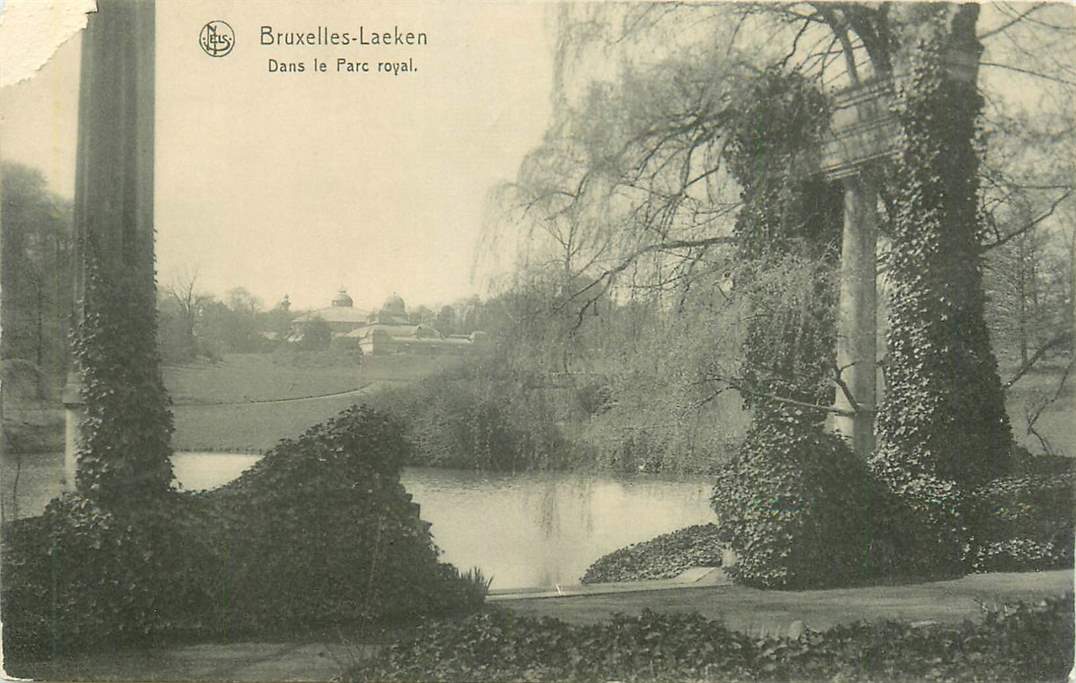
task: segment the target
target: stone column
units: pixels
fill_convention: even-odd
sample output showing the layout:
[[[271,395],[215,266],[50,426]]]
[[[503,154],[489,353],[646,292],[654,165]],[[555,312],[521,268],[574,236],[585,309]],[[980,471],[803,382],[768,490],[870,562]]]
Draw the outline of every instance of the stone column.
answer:
[[[877,337],[876,302],[877,180],[869,170],[844,178],[844,219],[840,279],[837,340],[837,360],[844,386],[837,389],[836,408],[854,413],[850,416],[838,414],[834,420],[834,429],[850,439],[854,451],[864,459],[869,458],[874,448],[874,421],[876,405],[876,349]],[[845,389],[851,394],[854,404],[846,394]]]
[[[82,300],[85,288],[86,249],[92,244],[101,270],[123,269],[138,275],[138,285],[154,287],[153,246],[155,10],[154,0],[98,0],[98,12],[90,15],[82,40],[74,210],[74,310],[75,325],[82,319]],[[63,393],[65,412],[65,488],[74,490],[80,417],[83,409],[78,371],[71,371]]]

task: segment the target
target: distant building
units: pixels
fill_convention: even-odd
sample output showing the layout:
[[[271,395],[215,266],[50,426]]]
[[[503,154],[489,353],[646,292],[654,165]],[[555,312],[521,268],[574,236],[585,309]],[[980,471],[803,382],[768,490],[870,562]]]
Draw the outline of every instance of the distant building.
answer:
[[[388,297],[379,309],[369,313],[353,308],[353,301],[342,288],[333,300],[331,307],[315,310],[293,320],[293,338],[301,337],[303,324],[317,317],[327,322],[335,337],[353,338],[364,355],[412,354],[433,355],[456,355],[468,353],[485,342],[485,332],[475,332],[469,335],[451,335],[446,337],[430,325],[413,323],[408,314],[404,300],[396,293]]]
[[[394,293],[385,302],[379,310],[369,315],[367,323],[349,332],[347,336],[358,340],[359,347],[365,355],[383,355],[400,353],[430,355],[461,354],[468,353],[484,341],[485,333],[477,332],[466,336],[460,335],[444,336],[431,325],[413,323],[407,313],[404,300]]]
[[[366,311],[354,308],[352,299],[348,294],[345,289],[341,288],[331,302],[331,306],[311,311],[292,320],[292,337],[301,336],[303,325],[315,319],[320,319],[326,322],[334,335],[346,334],[367,323],[370,314]]]

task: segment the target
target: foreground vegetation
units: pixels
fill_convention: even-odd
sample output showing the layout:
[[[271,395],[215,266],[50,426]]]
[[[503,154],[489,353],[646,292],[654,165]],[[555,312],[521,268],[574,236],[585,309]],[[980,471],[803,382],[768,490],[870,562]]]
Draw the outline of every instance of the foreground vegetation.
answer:
[[[981,624],[967,621],[959,625],[920,625],[891,621],[853,624],[781,637],[757,638],[731,630],[696,614],[672,615],[647,611],[636,617],[620,615],[594,625],[570,625],[556,619],[519,617],[505,611],[491,611],[456,622],[431,621],[406,641],[389,646],[375,658],[352,668],[345,677],[348,682],[433,680],[440,681],[750,681],[839,680],[1060,681],[1073,666],[1073,599],[1071,591],[1067,596],[986,611]]]
[[[52,501],[42,516],[17,521],[4,526],[2,604],[4,651],[9,662],[85,649],[185,638],[234,638],[248,634],[309,629],[324,625],[374,624],[387,619],[410,619],[419,615],[473,609],[481,604],[489,584],[478,573],[464,574],[440,561],[430,532],[398,480],[408,447],[398,422],[366,407],[354,409],[277,446],[248,471],[224,487],[196,495],[171,491],[125,508],[108,508],[81,494],[67,494]]]
[[[721,544],[719,526],[714,524],[692,526],[658,536],[650,540],[619,549],[600,558],[589,567],[581,579],[581,583],[623,582],[672,578],[692,567],[716,567],[721,565]]]
[[[691,566],[721,566],[721,548],[740,526],[754,536],[755,556],[760,558],[758,567],[730,567],[727,573],[755,586],[777,581],[783,587],[819,586],[840,577],[836,585],[894,579],[902,574],[915,576],[916,567],[908,565],[905,558],[886,556],[904,550],[898,545],[881,545],[887,541],[900,543],[899,535],[882,527],[890,522],[882,507],[863,513],[860,528],[879,530],[872,544],[855,543],[852,537],[835,538],[819,550],[832,555],[835,548],[852,554],[844,575],[839,577],[833,557],[826,561],[802,551],[781,553],[780,511],[767,501],[760,501],[749,524],[728,513],[745,507],[742,501],[731,506],[718,488],[713,502],[722,523],[689,527],[611,552],[592,564],[581,579],[583,583],[671,578]],[[995,479],[969,492],[961,503],[964,543],[958,548],[960,565],[953,573],[1037,571],[1072,567],[1074,524],[1072,508],[1076,462],[1066,457],[1036,456],[1023,452],[1014,457],[1012,476]],[[892,505],[877,489],[872,494],[873,506]],[[834,532],[824,520],[815,535]],[[778,552],[758,553],[759,548],[778,548]]]

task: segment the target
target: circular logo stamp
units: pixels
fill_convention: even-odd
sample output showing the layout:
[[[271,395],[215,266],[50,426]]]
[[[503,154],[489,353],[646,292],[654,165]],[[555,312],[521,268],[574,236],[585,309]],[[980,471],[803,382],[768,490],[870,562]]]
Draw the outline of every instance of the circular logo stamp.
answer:
[[[234,30],[227,22],[220,20],[213,20],[204,25],[199,35],[199,43],[204,52],[211,57],[223,57],[229,54],[233,49],[235,42]]]

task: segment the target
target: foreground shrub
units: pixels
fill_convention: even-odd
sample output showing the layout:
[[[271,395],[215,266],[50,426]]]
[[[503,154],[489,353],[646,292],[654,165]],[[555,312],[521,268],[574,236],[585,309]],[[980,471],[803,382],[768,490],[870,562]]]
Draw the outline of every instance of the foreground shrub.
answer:
[[[1062,680],[1073,664],[1073,604],[1071,592],[1065,597],[988,612],[982,623],[917,627],[901,622],[858,623],[792,637],[758,639],[729,629],[695,614],[658,614],[646,611],[635,617],[620,615],[594,625],[570,625],[554,619],[520,617],[504,611],[489,612],[452,623],[428,622],[406,642],[395,644],[346,673],[345,681],[606,681],[610,680],[721,681],[852,680],[1047,681]]]
[[[815,428],[793,423],[786,425],[764,420],[751,429],[735,459],[719,471],[711,501],[718,518],[722,537],[737,554],[737,564],[725,571],[738,582],[762,588],[798,588],[840,585],[875,574],[879,569],[870,548],[877,530],[872,527],[873,507],[878,503],[875,488],[863,464],[839,438]]]
[[[205,495],[220,528],[217,533],[226,571],[221,577],[222,589],[230,604],[228,618],[234,628],[299,627],[352,620],[406,617],[458,607],[455,598],[470,599],[449,586],[457,575],[452,567],[440,563],[428,527],[399,481],[399,472],[409,453],[402,426],[392,418],[364,407],[351,409],[292,440],[284,440],[238,479]]]
[[[424,625],[412,639],[389,647],[374,660],[351,670],[344,678],[349,681],[521,681],[590,681],[633,680],[647,674],[653,678],[716,678],[722,680],[742,680],[749,677],[750,640],[698,615],[659,614],[648,611],[637,617],[614,615],[609,621],[583,626],[570,625],[557,619],[519,617],[507,611],[497,610],[470,617],[460,623],[432,622]]]
[[[353,408],[291,440],[283,441],[241,477],[219,490],[196,494],[171,491],[120,514],[79,495],[68,495],[52,501],[43,516],[11,523],[4,528],[2,609],[5,653],[11,659],[43,656],[73,650],[177,636],[223,636],[304,628],[320,625],[378,621],[477,608],[489,585],[479,574],[461,575],[454,567],[440,562],[427,525],[398,480],[408,450],[402,428],[395,420],[364,407]]]
[[[716,567],[721,565],[721,554],[718,525],[714,524],[704,524],[689,527],[658,536],[650,540],[619,549],[600,558],[589,567],[582,578],[582,583],[633,581],[672,578],[689,568],[699,566]]]
[[[875,522],[878,535],[885,547],[888,573],[921,578],[944,578],[964,575],[962,552],[968,533],[964,518],[965,494],[955,482],[938,478],[928,474],[907,472],[891,467],[891,463],[875,461],[870,464],[883,490],[876,510]]]
[[[1071,469],[1043,474],[1030,474],[996,479],[972,491],[967,497],[967,513],[969,537],[965,552],[965,561],[970,571],[1013,571],[1042,570],[1069,567],[1073,565],[1073,473]]]
[[[11,658],[34,657],[90,647],[131,644],[166,633],[175,634],[199,630],[212,622],[219,595],[205,570],[217,561],[204,542],[207,527],[191,523],[197,518],[191,496],[174,492],[131,511],[114,511],[102,508],[97,502],[77,494],[66,494],[50,502],[42,516],[15,521],[4,528],[2,611],[5,655]]]

